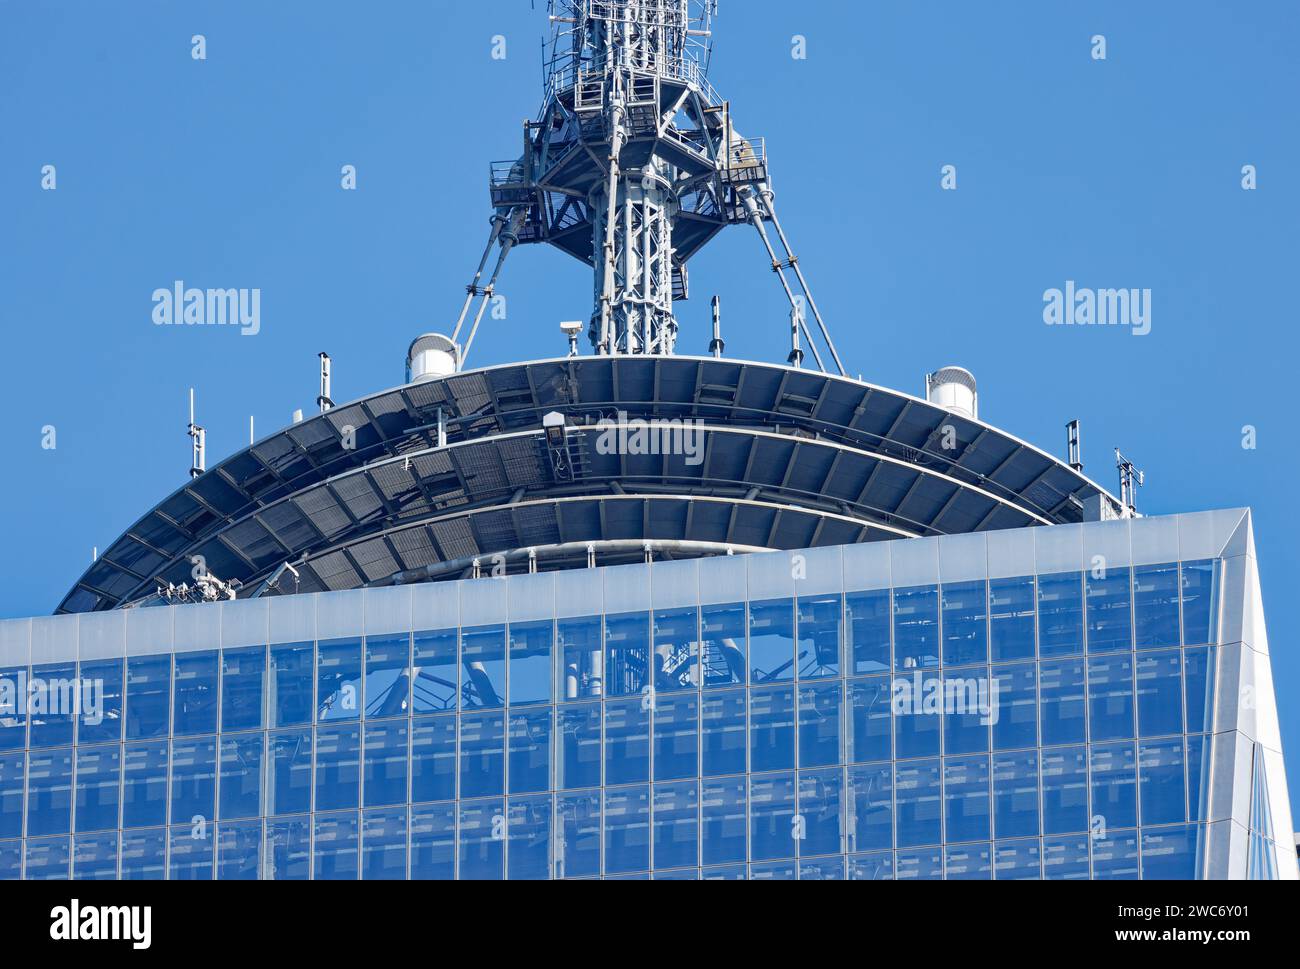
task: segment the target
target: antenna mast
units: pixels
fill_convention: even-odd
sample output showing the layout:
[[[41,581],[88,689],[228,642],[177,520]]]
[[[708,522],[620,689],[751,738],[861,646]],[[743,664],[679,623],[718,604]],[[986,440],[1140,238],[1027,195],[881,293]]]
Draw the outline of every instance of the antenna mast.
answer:
[[[673,304],[689,298],[687,261],[727,225],[754,224],[790,303],[794,348],[803,340],[822,370],[822,355],[806,320],[809,310],[838,373],[845,371],[802,271],[776,215],[763,139],[745,140],[732,125],[730,108],[707,80],[716,0],[549,0],[551,36],[545,52],[545,100],[537,120],[525,123],[523,153],[516,159],[492,164],[489,182],[493,213],[489,241],[470,284],[452,339],[459,340],[476,297],[481,299],[466,341],[466,354],[496,285],[504,261],[513,246],[546,242],[593,267],[593,306],[587,336],[598,354],[673,354],[679,330]],[[487,285],[482,281],[495,246],[501,250]],[[784,254],[778,255],[764,225],[771,224]],[[793,271],[800,293],[787,281],[785,270]]]
[[[190,388],[189,400],[190,408],[190,416],[187,433],[192,440],[192,462],[190,472],[191,478],[197,478],[205,472],[205,429],[195,423],[194,389]]]

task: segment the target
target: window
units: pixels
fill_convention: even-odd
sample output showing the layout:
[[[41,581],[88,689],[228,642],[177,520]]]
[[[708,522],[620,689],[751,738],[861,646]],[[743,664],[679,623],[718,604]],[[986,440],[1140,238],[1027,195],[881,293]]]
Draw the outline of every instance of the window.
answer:
[[[410,636],[403,634],[389,637],[368,637],[365,641],[365,717],[373,719],[404,716],[410,711],[411,677],[410,673],[411,651]]]
[[[605,827],[605,874],[629,873],[649,870],[649,790],[646,785],[627,788],[610,788],[605,791],[604,823]]]
[[[559,708],[557,726],[559,749],[557,760],[557,788],[564,790],[601,786],[601,753],[602,711],[599,703]]]
[[[313,646],[308,642],[271,647],[271,682],[273,690],[271,706],[272,726],[281,727],[310,723],[312,719],[313,697]]]
[[[941,839],[942,811],[941,798],[941,768],[938,759],[896,763],[895,770],[896,837],[898,847],[908,847],[940,843]]]
[[[263,734],[254,734],[223,737],[221,741],[219,815],[222,819],[258,817],[262,812]]]
[[[894,589],[893,606],[895,670],[938,667],[939,663],[939,595],[936,585]]]
[[[748,662],[745,607],[743,603],[722,605],[706,605],[701,608],[703,673],[705,688],[747,683]]]
[[[123,724],[122,711],[124,662],[120,659],[81,663],[80,674],[82,683],[90,685],[91,696],[82,698],[88,700],[98,697],[99,703],[84,705],[79,720],[77,742],[83,744],[120,741],[122,737]]]
[[[456,716],[439,716],[415,720],[411,728],[412,763],[411,800],[415,802],[452,800],[455,796],[457,775],[456,754]]]
[[[751,858],[755,861],[794,857],[796,853],[796,828],[793,822],[795,813],[795,777],[790,773],[750,777],[750,818]]]
[[[269,789],[267,799],[268,812],[275,815],[305,813],[311,809],[312,777],[312,734],[309,728],[270,734],[269,742],[270,771],[268,775]]]
[[[605,705],[605,784],[611,785],[648,781],[650,766],[650,715],[648,706],[637,697],[630,700],[607,701]]]
[[[847,812],[852,824],[853,838],[849,849],[859,851],[891,848],[893,844],[893,768],[889,763],[850,768],[848,772],[848,789],[849,807]]]
[[[1039,653],[1042,658],[1079,654],[1083,652],[1083,594],[1081,573],[1069,572],[1038,576]]]
[[[659,698],[654,709],[654,777],[657,782],[697,777],[699,770],[699,698],[695,695],[687,694]]]
[[[602,623],[599,618],[588,617],[575,619],[562,619],[557,622],[557,639],[561,660],[560,683],[562,699],[571,701],[602,696],[604,677],[603,670]]]
[[[833,684],[802,687],[799,691],[799,767],[827,766],[842,763],[840,739],[840,729],[842,705],[840,684],[837,680]]]
[[[176,654],[174,675],[173,734],[178,736],[215,733],[217,728],[218,708],[218,654],[215,650],[195,653]]]
[[[991,657],[994,663],[1034,658],[1035,653],[1035,579],[1031,576],[991,579],[989,583]]]
[[[120,748],[116,745],[96,747],[79,747],[76,752],[76,776],[75,829],[78,833],[114,829],[118,828],[119,812],[119,789],[121,766]],[[21,786],[18,794],[21,800]]]
[[[1182,610],[1183,622],[1183,642],[1185,646],[1209,644],[1215,644],[1217,624],[1214,620],[1215,610],[1215,564],[1213,560],[1183,562],[1181,568]]]
[[[756,684],[794,679],[795,671],[794,604],[791,599],[772,600],[751,602],[749,609],[749,651],[752,681]]]
[[[703,752],[702,756],[703,774],[709,776],[743,773],[747,768],[746,692],[742,690],[707,695],[703,698],[701,711]]]
[[[500,795],[504,790],[504,773],[505,759],[504,746],[505,732],[504,713],[498,712],[463,714],[460,719],[460,798],[468,798]]]
[[[605,682],[609,696],[638,696],[650,685],[649,674],[649,613],[638,612],[606,616],[605,623],[606,660]]]
[[[667,692],[694,689],[700,684],[700,648],[698,631],[698,610],[694,608],[672,609],[654,612],[654,680],[656,691]]]
[[[260,729],[264,726],[263,708],[267,661],[267,649],[264,645],[245,648],[224,650],[222,654],[222,730],[227,732]]]
[[[1110,656],[1090,657],[1088,662],[1089,722],[1090,740],[1107,740],[1129,738],[1135,736],[1134,710],[1133,661],[1131,653]]]
[[[792,768],[795,763],[794,739],[795,726],[794,691],[792,687],[755,688],[750,690],[750,770],[757,772]]]
[[[846,597],[847,627],[854,674],[885,672],[890,670],[891,602],[889,589],[863,592],[851,592]]]
[[[459,682],[457,660],[457,632],[453,630],[415,632],[413,646],[413,666],[412,705],[415,714],[436,713],[457,709],[459,701]]]
[[[1182,733],[1183,725],[1181,652],[1177,649],[1138,653],[1136,664],[1139,736],[1147,737]]]
[[[358,873],[358,817],[356,811],[340,814],[316,815],[315,820],[315,831],[313,857],[313,877],[317,880],[356,880]]]
[[[462,687],[462,709],[488,709],[502,706],[506,699],[506,672],[505,627],[499,625],[462,629],[461,639]]]
[[[848,685],[850,709],[850,761],[855,763],[889,759],[891,755],[891,737],[890,690],[889,677],[875,676],[849,681]]]
[[[318,728],[316,737],[315,774],[315,811],[326,811],[357,807],[359,802],[361,729],[358,724]]]
[[[550,764],[552,711],[549,706],[535,709],[512,711],[508,714],[509,726],[508,740],[509,748],[509,762],[508,766],[509,790],[511,794],[533,793],[550,790]]]
[[[509,664],[509,702],[513,705],[551,702],[552,698],[551,680],[553,664],[552,653],[554,638],[553,622],[511,623],[509,629],[510,643]]]
[[[407,815],[405,807],[366,810],[362,816],[362,827],[361,878],[369,880],[392,880],[405,878],[407,865]]]
[[[148,743],[125,744],[123,757],[122,826],[127,828],[160,826],[166,822],[168,746],[166,741]]]
[[[508,878],[512,880],[545,880],[550,878],[550,848],[552,837],[552,809],[550,796],[543,795],[510,799],[508,807]]]
[[[746,855],[747,833],[746,782],[743,777],[705,780],[701,786],[702,839],[702,856],[704,865],[722,864],[745,861]]]
[[[321,722],[359,719],[362,700],[362,658],[361,641],[356,638],[320,642],[318,652],[317,681],[317,719]]]
[[[30,719],[29,745],[34,748],[72,744],[76,712],[87,697],[82,696],[75,664],[33,665],[31,678],[28,683],[27,707]]]
[[[941,589],[942,604],[943,662],[946,667],[988,663],[988,623],[987,590],[983,580],[944,584]]]
[[[1180,643],[1179,620],[1179,574],[1177,563],[1171,564],[1141,566],[1134,569],[1134,610],[1137,648],[1176,646]]]
[[[405,803],[407,799],[408,765],[408,723],[404,720],[368,722],[364,729],[364,755],[363,806],[368,807],[381,807]]]
[[[989,760],[987,756],[944,758],[945,841],[949,842],[982,841],[990,838],[990,781]]]
[[[698,864],[699,841],[699,781],[660,783],[654,787],[653,834],[653,860],[655,869],[689,868]]]
[[[1032,750],[993,754],[992,761],[994,817],[993,833],[1000,838],[1011,838],[1037,836],[1040,832],[1038,780],[1038,752]]]
[[[1127,650],[1132,648],[1133,636],[1130,601],[1131,570],[1127,567],[1095,570],[1086,574],[1088,652],[1095,653]]]
[[[127,660],[127,716],[126,733],[127,739],[147,739],[166,736],[170,725],[170,705],[171,687],[170,683],[171,661],[169,656],[154,656],[132,657]]]
[[[798,669],[800,679],[838,676],[841,666],[841,654],[843,607],[842,597],[838,594],[799,597],[797,601],[798,615]]]

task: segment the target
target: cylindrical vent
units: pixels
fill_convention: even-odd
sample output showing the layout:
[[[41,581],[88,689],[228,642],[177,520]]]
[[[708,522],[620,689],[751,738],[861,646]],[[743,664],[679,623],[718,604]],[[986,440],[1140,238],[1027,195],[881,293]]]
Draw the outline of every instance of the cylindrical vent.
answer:
[[[936,405],[972,418],[978,418],[978,397],[975,377],[962,367],[948,366],[928,375],[926,379],[927,400]]]
[[[448,376],[456,372],[458,364],[458,350],[456,344],[449,338],[441,334],[433,333],[420,336],[410,346],[407,359],[407,383],[421,382]]]

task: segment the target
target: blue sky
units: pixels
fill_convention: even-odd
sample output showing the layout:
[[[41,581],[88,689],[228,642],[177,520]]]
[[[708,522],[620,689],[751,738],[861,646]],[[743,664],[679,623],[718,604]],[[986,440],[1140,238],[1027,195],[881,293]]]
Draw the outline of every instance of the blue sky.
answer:
[[[918,394],[925,371],[956,362],[978,376],[982,417],[1054,453],[1063,452],[1065,421],[1081,418],[1087,472],[1114,488],[1112,448],[1120,445],[1149,475],[1139,505],[1150,514],[1247,505],[1253,507],[1292,792],[1300,791],[1300,612],[1286,612],[1300,575],[1300,530],[1294,508],[1295,300],[1300,184],[1300,6],[1286,2],[1132,2],[723,0],[712,77],[745,134],[766,137],[780,212],[851,373]],[[317,350],[333,355],[338,401],[401,383],[404,351],[414,334],[451,325],[487,233],[487,162],[518,155],[522,122],[539,108],[542,11],[521,0],[478,2],[0,1],[0,325],[5,335],[5,378],[0,383],[0,536],[0,617],[49,613],[100,548],[181,483],[189,465],[186,395],[195,386],[212,465],[245,443],[252,414],[260,438],[315,402]],[[753,231],[733,228],[691,262],[693,300],[680,307],[682,353],[706,350],[710,294],[722,296],[729,355],[781,361],[788,312]],[[513,255],[502,284],[509,318],[485,323],[470,362],[479,365],[563,353],[557,322],[589,315],[590,271],[559,252],[527,247]],[[180,279],[193,286],[261,288],[261,331],[153,326],[151,293]],[[1069,280],[1081,286],[1152,289],[1152,330],[1044,326],[1042,293]],[[941,166],[957,166],[957,191],[940,190]],[[342,165],[356,165],[358,190],[340,190]],[[1241,167],[1257,166],[1258,190],[1242,191]],[[41,167],[56,165],[57,190],[41,191]],[[207,60],[191,59],[191,35],[206,36]],[[1091,58],[1092,35],[1106,35],[1106,61]],[[806,36],[807,59],[791,58],[793,35]],[[57,428],[57,449],[40,447],[46,424]],[[1256,428],[1257,448],[1242,448],[1243,426]],[[496,34],[506,37],[506,59],[491,58]]]

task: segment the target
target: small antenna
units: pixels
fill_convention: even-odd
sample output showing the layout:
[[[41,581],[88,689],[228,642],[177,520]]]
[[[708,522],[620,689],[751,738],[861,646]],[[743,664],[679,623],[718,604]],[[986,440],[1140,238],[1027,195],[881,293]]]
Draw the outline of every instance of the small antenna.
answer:
[[[253,415],[250,415],[249,420],[249,443],[251,447],[255,442],[254,419]]]
[[[725,344],[721,336],[720,323],[720,298],[716,295],[711,299],[713,336],[709,346],[710,353],[716,358],[720,358],[725,350]]]
[[[1081,473],[1084,467],[1081,458],[1081,428],[1079,419],[1071,420],[1066,426],[1067,434],[1068,464],[1075,471]]]
[[[800,329],[803,322],[803,314],[801,306],[796,302],[790,312],[791,326],[791,344],[792,348],[787,361],[795,368],[801,368],[804,355],[800,345]]]
[[[205,472],[205,429],[195,423],[194,389],[190,387],[190,418],[187,433],[192,440],[192,463],[190,471],[191,478],[197,478]]]
[[[324,414],[334,406],[331,396],[331,359],[326,352],[320,352],[318,356],[320,361],[320,394],[317,400],[321,413]]]
[[[578,344],[578,337],[584,327],[582,321],[565,321],[560,323],[560,329],[567,336],[569,345],[569,357],[575,357],[579,355]]]
[[[1144,484],[1144,472],[1139,470],[1116,448],[1115,452],[1117,467],[1119,472],[1121,489],[1121,501],[1125,511],[1125,517],[1136,517],[1136,489]]]

